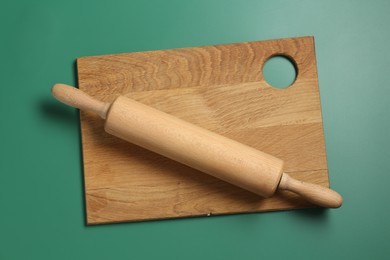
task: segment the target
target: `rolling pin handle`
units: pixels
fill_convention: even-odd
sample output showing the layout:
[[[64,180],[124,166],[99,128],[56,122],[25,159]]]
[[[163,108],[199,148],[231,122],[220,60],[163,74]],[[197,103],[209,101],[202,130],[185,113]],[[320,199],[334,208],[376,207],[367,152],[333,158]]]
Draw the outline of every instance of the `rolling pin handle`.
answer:
[[[328,188],[319,185],[308,183],[303,182],[295,179],[291,177],[287,174],[283,173],[278,189],[283,190],[287,190],[296,193],[304,198],[308,201],[312,203],[322,207],[333,208],[339,208],[342,204],[342,197],[336,192]]]
[[[94,112],[94,113],[98,114],[101,118],[105,119],[109,108],[111,104],[109,103],[102,102],[93,98],[84,92],[74,87],[68,85],[62,84],[55,84],[52,89],[52,94],[55,98],[64,103],[73,107],[77,108],[81,110]]]

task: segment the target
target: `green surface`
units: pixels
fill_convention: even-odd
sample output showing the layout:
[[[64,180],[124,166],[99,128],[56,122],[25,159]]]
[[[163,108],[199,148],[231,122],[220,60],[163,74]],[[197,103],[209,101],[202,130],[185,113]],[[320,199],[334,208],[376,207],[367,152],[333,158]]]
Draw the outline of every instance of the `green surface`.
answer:
[[[280,89],[286,88],[290,86],[294,82],[296,78],[296,71],[295,66],[291,60],[285,56],[279,55],[272,57],[266,61],[262,69],[262,73],[264,78],[267,83],[273,87]]]
[[[390,64],[389,1],[217,1],[207,0],[185,1],[75,1],[15,1],[0,1],[1,102],[0,187],[0,259],[247,259],[388,259],[390,254],[390,208],[389,203],[390,159]],[[77,57],[82,56],[282,38],[315,35],[318,68],[331,186],[344,195],[344,205],[338,210],[322,210],[318,209],[252,214],[92,226],[85,226],[85,220],[78,113],[73,109],[58,104],[50,95],[51,84],[58,82],[76,84],[74,61]]]

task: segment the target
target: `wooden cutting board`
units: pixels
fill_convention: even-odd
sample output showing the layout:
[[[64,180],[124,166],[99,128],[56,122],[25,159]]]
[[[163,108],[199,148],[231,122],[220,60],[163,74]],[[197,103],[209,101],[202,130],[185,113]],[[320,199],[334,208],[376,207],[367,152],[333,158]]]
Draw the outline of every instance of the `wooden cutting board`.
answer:
[[[80,89],[101,100],[111,102],[121,94],[193,123],[271,154],[285,160],[285,171],[295,178],[329,187],[317,75],[314,42],[313,37],[283,39],[180,49],[141,52],[78,58],[77,63]],[[279,192],[274,197],[265,199],[149,151],[123,141],[104,132],[104,122],[94,114],[81,112],[81,125],[84,168],[87,223],[91,224],[225,214],[268,211],[309,207],[313,206],[290,192]],[[274,89],[265,82],[262,75],[262,66],[272,55],[285,55],[295,62],[297,69],[297,80],[287,89]]]

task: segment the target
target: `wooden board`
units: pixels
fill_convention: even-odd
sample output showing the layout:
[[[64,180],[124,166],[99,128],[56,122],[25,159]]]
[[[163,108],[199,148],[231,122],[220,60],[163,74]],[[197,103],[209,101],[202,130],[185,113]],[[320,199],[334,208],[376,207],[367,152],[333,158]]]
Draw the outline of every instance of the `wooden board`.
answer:
[[[120,95],[124,95],[193,123],[271,154],[285,160],[285,171],[296,178],[325,186],[329,186],[316,66],[314,43],[313,37],[293,38],[201,47],[78,58],[77,63],[80,89],[101,100],[110,102]],[[309,207],[313,206],[291,193],[279,192],[274,197],[265,199],[139,147],[125,142],[104,132],[104,122],[95,115],[81,111],[81,123],[87,219],[87,224],[94,224],[167,218],[268,211]],[[276,54],[287,55],[297,64],[297,80],[287,89],[274,89],[265,82],[262,75],[262,66],[267,59]]]

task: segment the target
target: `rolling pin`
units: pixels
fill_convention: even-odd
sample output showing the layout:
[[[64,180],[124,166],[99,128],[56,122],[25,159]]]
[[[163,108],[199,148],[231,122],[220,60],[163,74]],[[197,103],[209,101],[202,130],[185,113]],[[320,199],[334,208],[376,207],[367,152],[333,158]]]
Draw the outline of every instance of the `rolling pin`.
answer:
[[[53,96],[61,102],[79,109],[96,113],[105,121],[104,131],[115,136],[169,158],[264,197],[270,197],[278,190],[286,190],[296,193],[312,203],[322,207],[337,208],[342,205],[342,197],[336,192],[328,188],[319,185],[303,182],[295,179],[283,172],[283,161],[273,156],[190,123],[121,95],[110,104],[99,101],[95,99],[78,89],[64,84],[55,84],[52,89]]]

